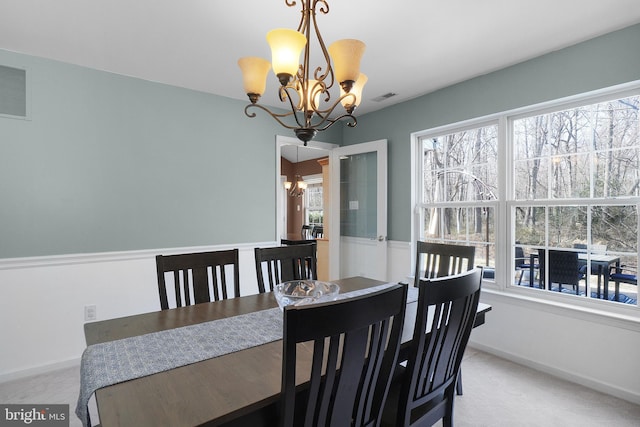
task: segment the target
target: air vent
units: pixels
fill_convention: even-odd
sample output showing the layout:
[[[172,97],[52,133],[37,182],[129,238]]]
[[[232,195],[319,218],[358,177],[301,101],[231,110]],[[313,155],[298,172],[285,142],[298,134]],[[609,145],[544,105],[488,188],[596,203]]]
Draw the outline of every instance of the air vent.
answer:
[[[26,70],[4,66],[0,65],[0,115],[24,118],[27,116],[26,76]]]
[[[376,102],[381,102],[392,97],[397,95],[396,93],[390,92],[372,99]]]

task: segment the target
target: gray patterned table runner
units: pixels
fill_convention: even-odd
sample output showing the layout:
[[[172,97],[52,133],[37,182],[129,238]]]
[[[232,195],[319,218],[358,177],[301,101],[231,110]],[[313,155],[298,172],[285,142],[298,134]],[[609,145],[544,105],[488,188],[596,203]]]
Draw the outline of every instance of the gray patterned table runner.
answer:
[[[85,427],[91,426],[88,410],[89,399],[97,389],[122,382],[154,374],[282,339],[283,327],[283,315],[279,307],[216,320],[93,345],[86,348],[81,358],[81,378],[80,393],[75,412]],[[389,287],[390,283],[365,289],[341,294],[338,299],[353,297],[377,291]]]

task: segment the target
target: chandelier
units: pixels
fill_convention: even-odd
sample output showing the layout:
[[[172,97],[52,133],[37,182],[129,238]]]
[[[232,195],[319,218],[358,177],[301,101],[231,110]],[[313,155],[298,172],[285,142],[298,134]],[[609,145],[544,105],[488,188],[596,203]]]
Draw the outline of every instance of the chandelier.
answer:
[[[255,112],[249,110],[254,107],[265,111],[285,128],[294,130],[295,134],[305,145],[320,131],[324,131],[340,120],[345,120],[348,127],[355,127],[358,121],[352,114],[361,101],[362,89],[367,80],[366,75],[360,73],[360,61],[366,45],[359,40],[349,39],[338,40],[326,48],[316,22],[316,9],[323,14],[329,13],[329,6],[326,0],[302,0],[302,16],[297,30],[287,29],[276,29],[267,33],[267,40],[271,48],[272,62],[256,57],[242,57],[238,62],[243,74],[244,89],[251,103],[245,107],[245,114],[249,117],[256,117]],[[280,83],[279,92],[280,101],[288,104],[287,112],[278,114],[257,103],[265,91],[267,75],[271,66]],[[322,53],[324,66],[310,67],[310,39],[313,30]],[[339,97],[332,103],[330,89],[334,86],[334,82],[338,82],[340,86]],[[284,0],[288,7],[297,5],[295,0]],[[340,103],[344,108],[344,112],[333,112]],[[303,62],[299,63],[300,54],[304,48]]]
[[[296,197],[302,197],[307,187],[307,184],[299,174],[295,174],[295,184],[290,181],[286,181],[284,184],[284,188],[288,191],[289,196]]]
[[[284,182],[284,187],[288,192],[289,196],[296,197],[303,197],[304,192],[307,188],[307,183],[305,182],[300,174],[295,174],[294,181],[295,182],[287,181]],[[299,163],[299,148],[300,147],[296,146],[296,167]]]

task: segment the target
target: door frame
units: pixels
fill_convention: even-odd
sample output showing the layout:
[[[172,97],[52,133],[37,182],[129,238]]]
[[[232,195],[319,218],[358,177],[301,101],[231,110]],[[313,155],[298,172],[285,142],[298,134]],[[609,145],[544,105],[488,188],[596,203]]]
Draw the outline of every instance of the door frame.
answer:
[[[275,185],[276,213],[275,220],[275,242],[279,244],[283,232],[281,219],[283,215],[282,208],[282,199],[286,194],[283,186],[281,183],[281,147],[285,145],[289,145],[304,146],[303,142],[295,137],[276,135],[275,142],[275,164],[276,162]],[[329,156],[332,150],[339,147],[337,144],[318,141],[310,141],[307,145],[308,147],[320,149],[327,151],[327,156]]]

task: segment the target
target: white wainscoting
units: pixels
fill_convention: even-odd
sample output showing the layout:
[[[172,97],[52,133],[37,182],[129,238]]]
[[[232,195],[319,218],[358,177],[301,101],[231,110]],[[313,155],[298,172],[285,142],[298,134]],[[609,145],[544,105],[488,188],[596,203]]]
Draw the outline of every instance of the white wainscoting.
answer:
[[[2,350],[0,354],[0,382],[6,381],[77,364],[85,347],[84,332],[84,306],[96,304],[97,320],[102,320],[160,310],[155,263],[155,255],[239,248],[241,295],[257,294],[257,283],[255,275],[254,247],[273,246],[276,242],[259,242],[249,244],[188,248],[179,248],[94,254],[71,255],[0,260],[0,337],[2,341]],[[392,273],[393,281],[403,280],[407,272],[398,272],[406,262],[403,259],[410,245],[404,242],[390,243],[389,259],[403,261],[393,262],[388,271]]]
[[[96,304],[97,320],[102,320],[160,310],[155,262],[155,255],[228,249],[232,246],[216,246],[212,247],[180,248],[69,256],[59,256],[0,260],[0,334],[3,349],[0,353],[0,382],[44,372],[78,363],[85,346],[84,333],[84,306]],[[275,242],[261,242],[253,244],[233,245],[239,249],[241,295],[257,293],[253,248],[257,246],[273,246]]]
[[[411,268],[411,264],[413,259],[413,255],[411,252],[411,246],[409,242],[393,241],[388,241],[387,260],[387,280],[390,282],[397,282],[410,283],[408,277],[412,275]]]
[[[340,277],[362,276],[371,277],[368,273],[370,262],[382,262],[379,260],[371,260],[370,258],[375,256],[377,241],[363,238],[346,237],[342,237],[340,249]],[[410,242],[387,241],[387,277],[383,279],[392,282],[406,282],[411,269]]]

